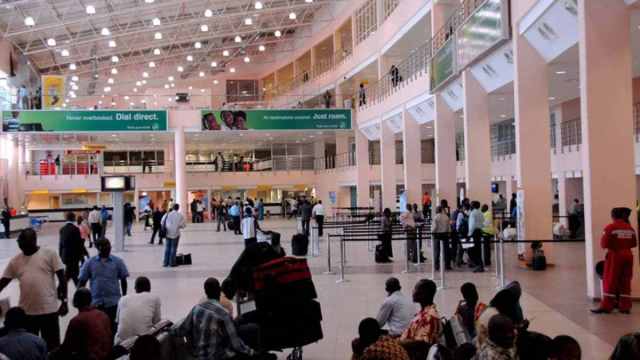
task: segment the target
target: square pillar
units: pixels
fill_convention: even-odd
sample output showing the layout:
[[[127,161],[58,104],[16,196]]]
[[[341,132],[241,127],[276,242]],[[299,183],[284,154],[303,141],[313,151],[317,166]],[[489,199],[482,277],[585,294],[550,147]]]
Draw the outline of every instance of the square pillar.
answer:
[[[435,115],[434,128],[435,150],[436,200],[438,204],[443,198],[448,201],[451,208],[455,207],[457,196],[457,181],[456,168],[457,164],[456,153],[456,130],[455,121],[456,115],[449,107],[441,95],[435,95]]]
[[[600,297],[599,281],[594,271],[594,264],[604,258],[604,252],[599,245],[600,235],[604,227],[610,222],[610,210],[615,207],[627,207],[632,209],[631,224],[636,225],[635,201],[637,197],[636,191],[632,80],[631,11],[623,2],[585,1],[578,1],[580,92],[582,136],[582,162],[583,172],[587,285],[588,297]],[[636,258],[631,295],[640,296],[640,282]]]
[[[370,202],[369,185],[369,171],[370,167],[369,162],[369,149],[368,151],[369,142],[368,138],[358,129],[355,129],[355,136],[356,160],[356,181],[357,203],[358,207],[368,207]]]
[[[464,93],[464,125],[465,159],[466,197],[472,200],[476,200],[483,204],[491,205],[492,196],[491,191],[491,150],[489,100],[488,94],[470,71],[466,70],[462,74]]]
[[[421,151],[421,136],[420,125],[413,118],[410,113],[405,110],[402,114],[403,120],[403,141],[404,177],[405,191],[407,195],[407,199],[408,203],[412,203],[421,204],[422,180]]]
[[[558,222],[562,224],[566,227],[568,226],[568,220],[566,217],[568,213],[568,204],[570,200],[568,200],[567,189],[567,183],[568,179],[563,171],[560,171],[557,177],[558,191],[558,213],[559,217]]]
[[[382,208],[389,208],[393,211],[395,211],[396,201],[396,167],[395,144],[395,134],[389,127],[386,122],[382,120],[380,142],[381,162],[380,168],[381,174],[382,200]]]
[[[176,184],[175,189],[176,193],[175,199],[176,203],[180,205],[180,211],[183,216],[187,217],[187,210],[189,206],[188,202],[186,168],[185,134],[183,126],[179,126],[174,129],[174,140],[175,178]]]
[[[519,34],[515,26],[513,43],[515,68],[514,87],[514,94],[516,145],[516,169],[518,188],[518,194],[523,200],[522,208],[519,208],[519,238],[525,240],[552,239],[552,178],[551,174],[549,110],[548,90],[549,84],[547,73],[548,69],[545,61],[523,36]],[[546,254],[552,248],[551,244],[543,244]]]

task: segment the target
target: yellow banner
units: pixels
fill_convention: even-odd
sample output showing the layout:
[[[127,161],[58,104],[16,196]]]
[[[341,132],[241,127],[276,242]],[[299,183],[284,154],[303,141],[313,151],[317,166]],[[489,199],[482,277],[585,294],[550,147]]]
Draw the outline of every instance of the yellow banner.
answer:
[[[106,145],[100,144],[83,144],[82,146],[82,150],[87,151],[91,151],[104,150],[106,149]]]
[[[306,184],[298,184],[294,185],[294,190],[297,191],[306,191],[307,187],[308,188]]]
[[[271,191],[272,187],[271,185],[257,185],[256,190],[259,191]]]
[[[175,188],[176,184],[177,183],[173,180],[168,180],[163,182],[163,187],[166,188]]]
[[[35,189],[37,190],[32,190],[31,193],[33,195],[44,195],[49,194],[49,193],[48,189]]]
[[[89,191],[85,188],[75,188],[71,190],[71,193],[86,193]]]
[[[49,109],[58,107],[62,107],[64,101],[65,91],[65,80],[64,76],[52,75],[42,75],[42,109]]]
[[[228,192],[232,191],[237,190],[237,187],[235,186],[230,186],[226,185],[228,186],[222,186],[222,190],[226,192]]]

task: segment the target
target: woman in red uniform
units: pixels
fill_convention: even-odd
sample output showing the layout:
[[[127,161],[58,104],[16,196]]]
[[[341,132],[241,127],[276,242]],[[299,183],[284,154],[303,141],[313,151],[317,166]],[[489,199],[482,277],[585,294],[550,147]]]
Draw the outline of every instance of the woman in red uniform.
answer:
[[[603,278],[603,297],[599,308],[592,310],[593,313],[610,313],[616,305],[621,313],[629,314],[631,307],[631,282],[633,271],[633,255],[631,250],[637,245],[637,240],[635,232],[629,223],[629,217],[632,211],[627,208],[615,208],[610,212],[613,222],[605,227],[604,232],[601,238],[601,247],[607,250]]]

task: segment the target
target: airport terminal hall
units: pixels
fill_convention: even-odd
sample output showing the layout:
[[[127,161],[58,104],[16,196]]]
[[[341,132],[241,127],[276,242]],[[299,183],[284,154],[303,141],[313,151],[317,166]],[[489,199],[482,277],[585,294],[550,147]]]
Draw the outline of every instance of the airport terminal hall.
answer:
[[[640,0],[0,0],[0,360],[640,360]]]

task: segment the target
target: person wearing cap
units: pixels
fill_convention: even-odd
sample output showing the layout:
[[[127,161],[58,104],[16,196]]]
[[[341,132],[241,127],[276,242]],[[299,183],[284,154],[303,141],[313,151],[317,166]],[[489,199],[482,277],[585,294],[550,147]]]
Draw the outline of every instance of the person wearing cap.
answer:
[[[603,280],[603,296],[599,308],[590,310],[595,314],[610,313],[617,306],[620,312],[626,314],[630,313],[631,305],[631,282],[633,271],[633,258],[632,249],[637,246],[637,240],[635,232],[629,222],[629,217],[632,211],[627,208],[615,208],[610,212],[613,222],[605,227],[601,240],[601,247],[607,250],[604,269]]]

